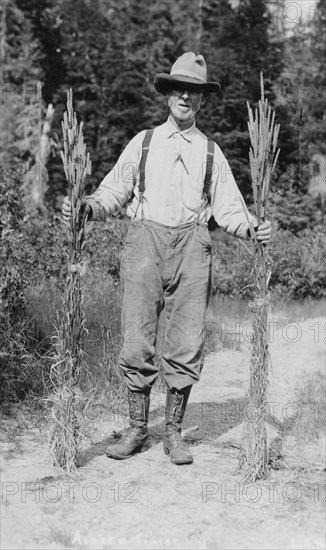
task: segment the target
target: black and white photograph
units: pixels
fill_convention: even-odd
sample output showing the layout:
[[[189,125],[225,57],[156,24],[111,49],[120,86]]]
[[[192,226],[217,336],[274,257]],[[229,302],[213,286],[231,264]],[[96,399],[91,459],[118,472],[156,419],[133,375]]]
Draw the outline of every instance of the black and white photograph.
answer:
[[[326,541],[326,0],[0,0],[1,111],[0,188],[0,386],[1,434],[0,459],[1,491],[0,550],[184,550],[324,550]]]

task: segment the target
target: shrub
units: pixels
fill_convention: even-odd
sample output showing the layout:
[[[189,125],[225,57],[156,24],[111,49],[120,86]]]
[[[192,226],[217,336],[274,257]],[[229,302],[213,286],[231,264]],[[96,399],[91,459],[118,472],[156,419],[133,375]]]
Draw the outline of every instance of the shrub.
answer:
[[[270,288],[272,295],[277,296],[285,295],[292,299],[300,299],[308,297],[319,299],[326,296],[326,275],[325,271],[326,257],[325,243],[326,239],[326,231],[323,225],[317,223],[313,229],[306,229],[297,236],[289,231],[277,230],[271,249],[273,261],[272,272],[270,283]],[[244,244],[239,241],[217,231],[213,236],[213,279],[212,290],[214,294],[252,298],[253,290],[251,244]]]
[[[26,236],[24,229],[24,211],[22,199],[20,175],[18,167],[14,165],[2,171],[0,181],[1,257],[0,290],[0,390],[1,403],[20,400],[31,394],[41,394],[44,388],[44,381],[48,374],[48,364],[46,360],[48,346],[43,337],[35,331],[34,321],[28,319],[26,312],[27,301],[25,295],[28,284],[28,275],[25,268]]]

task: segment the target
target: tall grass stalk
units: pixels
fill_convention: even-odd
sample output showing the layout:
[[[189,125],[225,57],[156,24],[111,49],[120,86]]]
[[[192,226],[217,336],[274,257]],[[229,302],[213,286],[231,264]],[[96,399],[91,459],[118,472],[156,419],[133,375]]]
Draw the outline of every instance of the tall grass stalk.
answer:
[[[267,393],[269,360],[267,322],[270,305],[268,287],[272,264],[268,245],[261,244],[257,239],[252,223],[249,223],[251,236],[254,244],[254,274],[255,296],[251,306],[253,317],[253,335],[250,368],[250,404],[248,417],[244,422],[244,434],[239,466],[244,469],[244,480],[251,481],[268,478],[268,454],[266,428],[266,422],[268,415]],[[261,92],[261,98],[254,114],[251,108],[247,103],[249,116],[248,127],[251,144],[249,155],[256,218],[260,226],[266,219],[270,181],[275,168],[278,156],[277,143],[280,125],[275,124],[275,115],[264,96],[264,85],[262,72],[260,76]]]
[[[82,123],[78,125],[76,114],[73,109],[72,96],[72,89],[67,93],[67,110],[64,114],[62,125],[64,144],[64,150],[61,154],[68,186],[68,195],[71,202],[71,219],[68,228],[69,250],[68,267],[62,317],[56,340],[56,360],[51,370],[51,378],[54,385],[54,389],[50,398],[52,402],[52,414],[54,421],[54,427],[51,439],[51,449],[55,466],[61,467],[70,474],[76,467],[76,460],[78,447],[79,433],[76,411],[78,402],[80,373],[83,362],[83,349],[86,332],[83,305],[84,298],[83,277],[85,270],[85,265],[83,258],[85,213],[83,216],[82,203],[86,176],[91,173],[91,162],[84,143]]]

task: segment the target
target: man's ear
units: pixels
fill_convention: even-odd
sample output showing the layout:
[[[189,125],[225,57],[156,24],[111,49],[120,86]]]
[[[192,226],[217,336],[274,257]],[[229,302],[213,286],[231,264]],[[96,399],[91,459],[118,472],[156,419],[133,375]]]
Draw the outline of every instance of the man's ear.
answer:
[[[203,96],[201,102],[201,106],[203,106],[206,102],[207,97],[206,94],[203,94]]]

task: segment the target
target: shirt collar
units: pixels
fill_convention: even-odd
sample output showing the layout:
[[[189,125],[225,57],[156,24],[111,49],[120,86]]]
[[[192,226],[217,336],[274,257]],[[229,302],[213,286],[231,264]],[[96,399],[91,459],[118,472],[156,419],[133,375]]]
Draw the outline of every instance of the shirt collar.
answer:
[[[178,129],[171,116],[169,116],[166,123],[167,127],[167,130],[168,138],[177,133],[181,135],[183,138],[189,142],[193,141],[192,140],[193,135],[195,134],[196,128],[195,122],[187,129],[183,131],[181,131]]]

